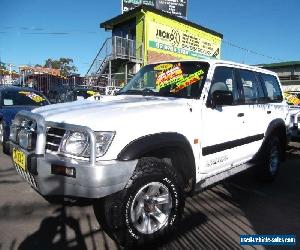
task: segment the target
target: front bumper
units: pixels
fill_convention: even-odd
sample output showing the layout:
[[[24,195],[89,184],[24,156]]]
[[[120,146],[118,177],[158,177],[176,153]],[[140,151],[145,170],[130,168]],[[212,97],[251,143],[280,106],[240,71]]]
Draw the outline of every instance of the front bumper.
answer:
[[[61,196],[87,198],[101,198],[124,189],[132,176],[138,160],[130,161],[118,161],[114,160],[108,161],[101,161],[94,165],[89,164],[89,162],[70,159],[68,158],[50,154],[42,155],[29,154],[20,148],[15,143],[10,143],[11,153],[13,148],[19,149],[26,155],[28,168],[25,171],[13,163],[18,173],[39,193],[44,196]],[[76,169],[76,177],[65,176],[53,173],[52,168],[54,166],[63,166]]]

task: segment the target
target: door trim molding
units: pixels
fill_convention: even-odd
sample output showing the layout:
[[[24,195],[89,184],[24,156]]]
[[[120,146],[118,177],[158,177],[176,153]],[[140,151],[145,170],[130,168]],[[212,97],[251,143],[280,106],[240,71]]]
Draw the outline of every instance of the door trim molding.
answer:
[[[264,134],[258,134],[256,135],[247,137],[235,140],[222,143],[205,147],[203,147],[202,151],[202,155],[205,156],[219,152],[236,147],[251,143],[257,141],[261,140],[264,138]]]

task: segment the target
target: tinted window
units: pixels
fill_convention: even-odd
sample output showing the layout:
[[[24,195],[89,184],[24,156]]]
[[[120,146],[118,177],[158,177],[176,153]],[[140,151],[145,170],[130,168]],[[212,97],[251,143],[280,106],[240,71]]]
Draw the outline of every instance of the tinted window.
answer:
[[[238,100],[238,94],[237,87],[234,80],[234,72],[232,68],[224,67],[217,67],[215,70],[211,86],[210,91],[210,96],[212,95],[214,91],[219,90],[227,91],[231,91],[235,102],[236,101]]]
[[[263,87],[266,95],[269,101],[277,101],[281,102],[283,98],[282,95],[280,87],[276,77],[272,75],[262,74],[260,74],[261,77],[263,81]]]
[[[43,106],[48,104],[48,102],[45,98],[45,97],[38,93],[33,91],[27,90],[22,90],[18,91],[12,90],[6,90],[8,91],[3,91],[1,95],[2,96],[1,101],[1,105],[6,106],[20,105],[23,106]]]
[[[256,103],[259,99],[263,99],[264,98],[264,94],[262,90],[259,85],[259,84],[255,75],[253,71],[238,69],[241,83],[242,90],[244,97],[245,103]]]

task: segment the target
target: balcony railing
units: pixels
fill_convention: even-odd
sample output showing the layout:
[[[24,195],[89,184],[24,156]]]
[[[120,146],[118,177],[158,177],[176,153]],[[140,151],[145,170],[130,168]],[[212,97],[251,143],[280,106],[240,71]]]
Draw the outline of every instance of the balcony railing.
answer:
[[[106,40],[100,49],[95,58],[86,75],[89,76],[97,76],[101,75],[108,65],[108,62],[113,60],[120,59],[127,60],[134,63],[143,63],[143,46],[136,47],[136,41],[116,36],[114,36],[107,39]]]

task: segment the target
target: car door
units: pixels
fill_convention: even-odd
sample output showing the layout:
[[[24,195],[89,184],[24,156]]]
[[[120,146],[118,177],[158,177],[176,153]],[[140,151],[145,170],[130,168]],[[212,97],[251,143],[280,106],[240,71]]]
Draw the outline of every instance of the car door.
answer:
[[[202,112],[201,140],[202,154],[200,158],[200,162],[201,166],[200,171],[202,173],[209,173],[221,171],[227,168],[240,163],[244,160],[244,154],[241,149],[245,135],[244,121],[245,106],[240,104],[240,90],[237,84],[235,74],[235,69],[231,67],[221,66],[217,66],[214,70],[214,72],[207,99],[206,106],[203,107]],[[217,90],[228,91],[233,95],[233,104],[213,107],[211,103],[213,92]]]
[[[265,103],[265,95],[256,73],[254,71],[247,69],[236,69],[236,78],[241,90],[241,103],[244,107],[244,126],[245,130],[244,139],[244,157],[247,159],[251,159],[258,150],[263,140],[265,131],[268,125],[267,116],[269,112],[266,104]]]

